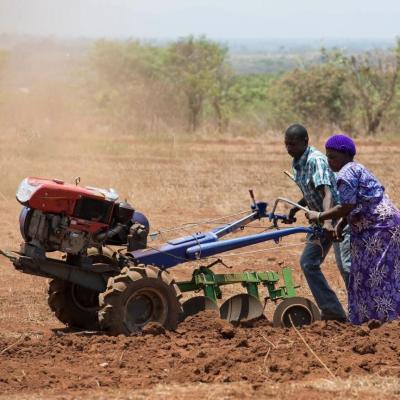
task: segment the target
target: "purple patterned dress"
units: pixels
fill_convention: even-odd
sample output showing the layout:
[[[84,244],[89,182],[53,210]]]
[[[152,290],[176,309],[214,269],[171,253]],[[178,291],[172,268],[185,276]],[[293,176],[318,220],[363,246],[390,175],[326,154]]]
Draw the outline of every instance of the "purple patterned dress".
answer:
[[[352,261],[348,291],[349,317],[350,321],[355,324],[360,324],[372,319],[384,321],[395,319],[400,315],[400,211],[395,207],[384,193],[385,189],[375,177],[363,166],[355,162],[350,162],[341,169],[337,176],[337,181],[341,204],[352,204],[356,206],[348,217],[351,241],[351,257]]]

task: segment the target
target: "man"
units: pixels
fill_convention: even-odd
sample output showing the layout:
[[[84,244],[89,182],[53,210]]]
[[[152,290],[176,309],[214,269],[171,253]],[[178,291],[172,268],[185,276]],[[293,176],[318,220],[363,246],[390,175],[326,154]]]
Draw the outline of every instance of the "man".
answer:
[[[315,211],[324,211],[339,203],[339,198],[336,185],[336,179],[334,174],[329,168],[326,156],[308,144],[309,140],[306,128],[299,124],[295,124],[286,129],[285,136],[285,144],[288,154],[294,159],[292,164],[295,180],[303,194],[303,198],[297,203]],[[341,243],[333,243],[331,235],[325,235],[321,239],[321,243],[308,241],[305,246],[300,260],[300,264],[312,293],[321,311],[321,317],[325,320],[336,320],[343,321],[347,320],[345,312],[335,293],[330,287],[321,270],[321,265],[332,244],[334,249],[337,265],[347,287],[351,261],[350,252],[350,241],[349,234],[346,230],[343,235],[344,239]],[[299,211],[299,207],[293,207],[289,213],[289,221],[293,221],[295,214]],[[329,233],[333,231],[332,221],[325,221],[323,226]]]

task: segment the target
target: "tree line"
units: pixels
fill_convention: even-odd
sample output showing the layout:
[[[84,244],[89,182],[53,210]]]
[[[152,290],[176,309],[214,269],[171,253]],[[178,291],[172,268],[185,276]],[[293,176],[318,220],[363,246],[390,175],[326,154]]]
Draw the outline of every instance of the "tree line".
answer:
[[[175,129],[179,128],[193,132],[202,128],[221,131],[240,130],[251,133],[268,129],[283,129],[286,125],[295,121],[321,129],[336,129],[351,134],[375,135],[383,131],[395,130],[400,118],[400,40],[397,41],[392,51],[376,51],[353,55],[349,55],[340,50],[329,51],[321,49],[320,63],[284,72],[244,75],[236,74],[229,62],[229,53],[226,47],[205,37],[188,36],[162,47],[135,41],[112,41],[102,40],[95,43],[90,53],[87,87],[100,112],[121,129],[128,131],[135,130]]]

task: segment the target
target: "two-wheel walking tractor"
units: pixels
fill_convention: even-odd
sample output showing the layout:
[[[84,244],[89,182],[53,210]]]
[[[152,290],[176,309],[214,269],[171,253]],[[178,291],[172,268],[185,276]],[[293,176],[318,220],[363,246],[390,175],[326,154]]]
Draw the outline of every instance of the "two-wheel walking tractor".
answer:
[[[20,229],[24,241],[19,252],[2,251],[12,262],[17,270],[29,274],[50,278],[48,304],[58,319],[68,326],[89,330],[105,330],[115,334],[128,334],[139,332],[143,326],[150,322],[156,322],[169,329],[175,329],[179,322],[188,316],[204,310],[216,310],[221,317],[235,323],[263,316],[264,304],[260,300],[271,301],[277,304],[273,317],[273,325],[283,327],[307,325],[319,318],[319,310],[310,300],[297,296],[290,268],[282,268],[281,277],[274,271],[250,272],[219,274],[213,272],[211,267],[221,260],[211,262],[194,270],[191,280],[178,282],[169,274],[169,269],[182,263],[205,259],[221,253],[271,240],[279,241],[282,237],[299,233],[322,234],[318,229],[310,227],[292,227],[278,230],[278,221],[288,219],[285,215],[275,214],[276,205],[268,214],[266,203],[253,201],[248,214],[233,222],[224,224],[206,232],[200,232],[169,241],[159,247],[147,247],[148,219],[125,202],[118,202],[116,191],[68,184],[56,179],[26,178],[21,183],[17,191],[17,199],[23,206],[20,216]],[[225,236],[242,228],[253,221],[268,218],[277,229],[254,234],[221,240]],[[241,284],[247,291],[229,298],[219,307],[223,285]],[[182,292],[202,292],[203,296],[196,295],[181,303]],[[111,252],[108,245],[123,246],[123,251]],[[60,252],[63,257],[47,257],[50,252]],[[266,290],[266,296],[259,293],[263,286]]]

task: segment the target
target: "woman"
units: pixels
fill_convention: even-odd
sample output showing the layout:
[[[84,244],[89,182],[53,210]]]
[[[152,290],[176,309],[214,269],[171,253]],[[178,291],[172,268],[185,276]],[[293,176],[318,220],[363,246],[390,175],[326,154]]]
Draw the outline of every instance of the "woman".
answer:
[[[334,172],[338,172],[337,177],[338,190],[341,204],[323,212],[310,211],[306,215],[310,222],[317,223],[327,220],[342,218],[336,227],[335,236],[340,239],[342,229],[348,223],[350,228],[351,248],[352,259],[348,291],[349,317],[350,321],[355,324],[360,324],[372,319],[383,321],[393,320],[400,315],[400,212],[391,202],[385,194],[385,189],[375,177],[362,165],[353,161],[356,151],[355,145],[351,138],[344,135],[333,135],[326,143],[326,153],[330,167]]]

